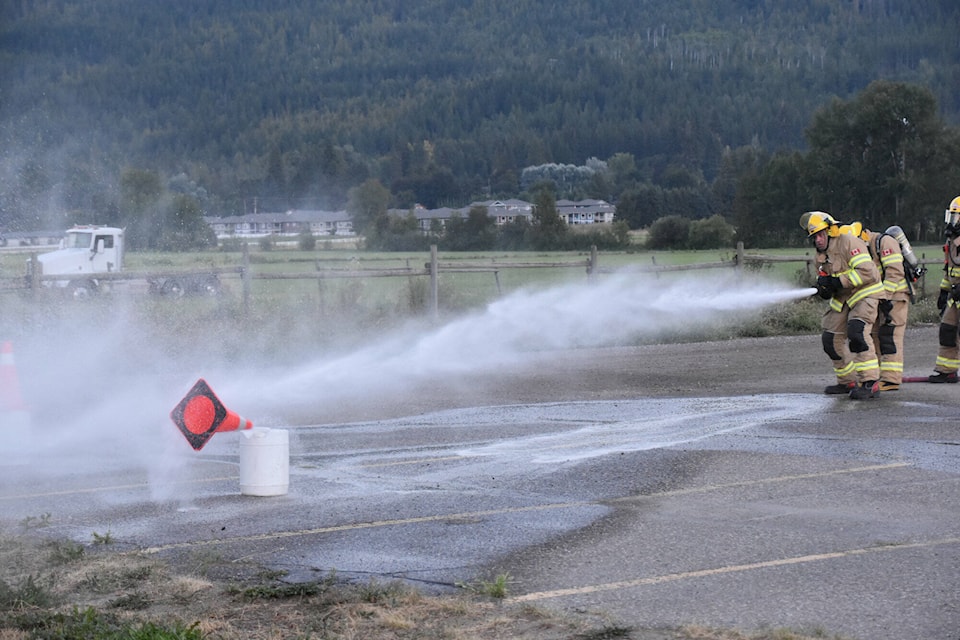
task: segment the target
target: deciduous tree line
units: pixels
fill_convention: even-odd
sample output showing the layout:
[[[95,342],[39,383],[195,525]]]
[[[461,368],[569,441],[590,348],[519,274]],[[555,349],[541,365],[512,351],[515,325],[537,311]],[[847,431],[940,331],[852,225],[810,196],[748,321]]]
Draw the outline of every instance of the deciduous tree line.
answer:
[[[0,5],[0,52],[3,95],[0,106],[0,227],[28,229],[59,227],[66,212],[77,218],[125,207],[121,177],[128,171],[155,172],[169,192],[193,198],[204,213],[217,215],[302,208],[341,209],[351,190],[374,178],[388,190],[393,208],[461,206],[474,201],[528,194],[550,166],[556,170],[557,197],[595,196],[617,204],[630,227],[649,227],[655,220],[674,215],[695,221],[719,215],[736,225],[752,197],[731,205],[744,171],[757,173],[756,195],[777,199],[787,185],[760,174],[773,162],[809,181],[813,168],[792,166],[791,153],[809,158],[815,141],[803,135],[813,112],[836,95],[847,101],[873,79],[910,80],[931,93],[947,122],[960,123],[960,95],[955,91],[960,47],[955,35],[960,5],[950,0],[863,0],[855,2],[728,0],[628,4],[619,0],[484,0],[476,2],[369,0],[318,3],[305,0],[198,0],[187,3],[117,3],[112,0],[19,0]],[[798,200],[825,200],[850,187],[833,181],[824,193],[806,190]],[[906,181],[917,166],[910,151],[900,156]],[[916,203],[905,196],[899,201],[900,215],[912,216]]]
[[[520,220],[498,228],[481,207],[423,233],[415,217],[387,214],[395,203],[395,193],[373,177],[350,190],[347,207],[357,231],[366,237],[369,248],[389,250],[421,249],[436,243],[445,250],[538,249],[622,248],[629,244],[628,229],[649,228],[648,244],[653,248],[727,248],[739,240],[751,247],[796,245],[804,240],[796,225],[801,212],[821,209],[842,220],[857,220],[876,230],[899,224],[917,241],[935,241],[941,229],[942,210],[960,191],[960,130],[943,123],[931,92],[914,85],[877,81],[850,101],[835,100],[817,111],[807,131],[810,151],[771,154],[757,147],[742,147],[725,154],[720,173],[711,184],[681,167],[666,173],[658,185],[643,181],[630,154],[618,153],[605,162],[593,159],[583,168],[529,167],[523,172],[533,184],[522,194],[536,204],[532,221]],[[98,212],[98,222],[125,225],[132,248],[173,250],[216,244],[202,218],[201,189],[181,175],[165,182],[157,172],[130,169],[121,175],[119,200],[106,202]],[[556,196],[599,195],[615,188],[621,192],[616,204],[618,222],[612,227],[590,225],[573,231],[560,220],[556,207]],[[73,222],[88,222],[81,213]]]

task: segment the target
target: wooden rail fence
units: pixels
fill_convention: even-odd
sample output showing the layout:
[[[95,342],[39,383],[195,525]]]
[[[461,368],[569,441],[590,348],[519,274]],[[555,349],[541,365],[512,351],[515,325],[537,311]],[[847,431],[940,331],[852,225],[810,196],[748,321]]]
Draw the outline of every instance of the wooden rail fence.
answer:
[[[240,278],[242,285],[242,304],[245,311],[249,310],[252,280],[316,280],[320,283],[333,279],[398,277],[430,277],[430,311],[435,317],[438,313],[439,303],[438,279],[440,273],[493,273],[498,293],[502,293],[499,275],[501,271],[513,269],[572,268],[584,269],[588,280],[599,274],[614,273],[616,269],[600,267],[598,250],[594,246],[587,258],[578,260],[536,261],[501,261],[497,260],[466,262],[440,260],[436,245],[430,249],[429,261],[420,268],[411,266],[387,268],[336,268],[323,266],[318,260],[313,271],[279,273],[257,272],[251,268],[249,253],[244,249],[240,266],[213,268],[191,271],[124,272],[95,275],[97,279],[115,282],[127,280],[148,280],[153,278],[192,277],[214,274],[219,277]],[[751,265],[758,266],[775,263],[802,263],[812,283],[815,276],[813,256],[780,256],[746,253],[741,242],[736,249],[736,254],[731,260],[679,265],[659,265],[653,256],[650,265],[632,265],[631,271],[643,273],[663,273],[725,268],[737,269]],[[0,278],[0,291],[31,290],[39,289],[44,281],[88,279],[91,274],[44,276],[35,267],[32,278],[25,276]],[[926,274],[918,282],[917,292],[920,297],[925,297],[927,288]],[[924,265],[942,265],[942,258],[932,259],[923,258],[919,261]],[[939,287],[939,275],[935,286]]]

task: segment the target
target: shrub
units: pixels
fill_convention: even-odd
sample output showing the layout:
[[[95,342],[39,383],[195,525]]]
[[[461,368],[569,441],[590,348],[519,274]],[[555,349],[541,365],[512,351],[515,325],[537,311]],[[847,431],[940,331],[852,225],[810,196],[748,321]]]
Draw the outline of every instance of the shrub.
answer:
[[[657,220],[650,227],[647,243],[649,249],[684,249],[688,245],[690,228],[690,220],[679,216],[668,216]]]
[[[736,234],[736,229],[731,225],[719,214],[706,219],[693,221],[690,225],[688,242],[691,249],[708,249],[729,248],[734,246]]]
[[[298,239],[298,246],[301,251],[311,251],[315,250],[317,241],[316,237],[308,231],[306,231],[299,234]]]

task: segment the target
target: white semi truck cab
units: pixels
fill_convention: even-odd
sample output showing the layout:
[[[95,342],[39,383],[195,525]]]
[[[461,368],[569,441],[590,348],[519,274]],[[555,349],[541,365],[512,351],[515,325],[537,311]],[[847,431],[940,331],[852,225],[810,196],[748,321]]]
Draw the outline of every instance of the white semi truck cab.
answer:
[[[59,249],[35,256],[45,286],[65,288],[76,298],[85,298],[103,289],[121,283],[115,278],[106,278],[104,274],[118,273],[124,271],[124,229],[97,225],[85,225],[68,228]],[[138,280],[145,283],[153,293],[179,298],[188,293],[216,296],[221,290],[219,279],[215,273],[182,273],[163,275],[147,275],[127,274],[125,281],[127,285]],[[66,276],[62,280],[50,276]]]
[[[115,272],[123,270],[124,245],[123,230],[119,228],[89,225],[90,226],[75,226],[67,231],[59,249],[39,255],[37,259],[41,266],[43,275],[64,275],[95,274]]]

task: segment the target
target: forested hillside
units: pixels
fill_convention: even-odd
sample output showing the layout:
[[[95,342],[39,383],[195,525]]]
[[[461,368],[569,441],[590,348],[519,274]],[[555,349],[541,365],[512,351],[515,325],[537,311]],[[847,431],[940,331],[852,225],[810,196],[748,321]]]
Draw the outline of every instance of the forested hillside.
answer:
[[[716,181],[726,152],[745,147],[770,153],[806,149],[805,129],[832,97],[850,100],[877,78],[912,83],[929,90],[945,123],[960,124],[960,4],[953,0],[484,0],[343,0],[339,2],[235,0],[8,0],[0,4],[0,141],[0,229],[58,225],[64,214],[122,209],[121,175],[131,169],[158,173],[167,188],[196,197],[206,214],[227,214],[298,207],[343,208],[350,189],[372,178],[389,188],[393,206],[462,206],[478,198],[520,195],[523,169],[547,163],[585,165],[589,159],[632,158],[630,184],[600,181],[587,194],[616,201],[631,184],[702,189]],[[699,210],[690,216],[733,212]]]

